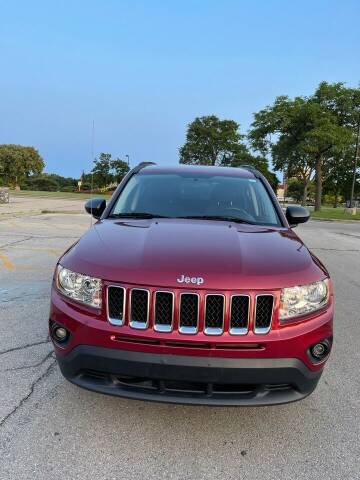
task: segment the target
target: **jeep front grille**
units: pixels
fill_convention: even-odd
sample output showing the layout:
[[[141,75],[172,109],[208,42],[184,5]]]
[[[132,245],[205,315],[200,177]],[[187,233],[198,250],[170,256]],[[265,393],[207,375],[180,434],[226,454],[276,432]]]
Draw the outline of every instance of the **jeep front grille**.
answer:
[[[118,326],[127,325],[135,329],[144,329],[151,328],[160,333],[169,333],[175,330],[182,334],[195,334],[202,331],[204,334],[218,336],[226,332],[232,335],[246,335],[250,330],[257,334],[267,334],[272,327],[272,323],[275,297],[272,293],[253,295],[243,293],[235,294],[203,293],[137,288],[129,288],[110,284],[107,288],[107,319],[113,325]]]
[[[273,295],[266,294],[268,295],[257,295],[256,297],[254,321],[254,332],[257,334],[264,334],[268,333],[271,327],[272,319],[273,307],[274,299]]]
[[[125,317],[125,290],[123,287],[115,286],[108,286],[107,292],[108,312],[108,319],[111,324],[116,325],[123,325]]]
[[[187,334],[193,334],[197,333],[198,329],[199,317],[199,295],[191,293],[181,293],[180,296],[179,323],[179,332]]]
[[[205,327],[204,332],[209,335],[218,335],[222,334],[224,325],[224,319],[225,299],[223,295],[211,294],[205,296]]]
[[[230,333],[236,335],[243,335],[247,334],[249,328],[250,298],[248,295],[234,295],[231,297],[230,312]]]
[[[148,325],[149,317],[149,291],[144,289],[132,289],[130,292],[130,327],[138,329],[146,329]]]
[[[155,294],[154,319],[154,330],[161,332],[170,332],[173,326],[174,310],[174,293],[165,291],[156,291]]]

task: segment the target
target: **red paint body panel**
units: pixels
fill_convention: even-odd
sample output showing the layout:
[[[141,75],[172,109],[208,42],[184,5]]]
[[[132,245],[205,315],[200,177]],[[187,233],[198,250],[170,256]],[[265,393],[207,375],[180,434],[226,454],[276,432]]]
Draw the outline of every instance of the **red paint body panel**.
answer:
[[[171,219],[118,221],[108,219],[97,222],[61,260],[62,265],[74,271],[111,281],[162,287],[178,287],[177,279],[181,274],[204,278],[203,288],[220,290],[233,289],[275,289],[314,282],[329,275],[321,264],[313,261],[313,257],[299,238],[292,230],[283,228],[273,228],[251,225],[240,225],[227,222]]]

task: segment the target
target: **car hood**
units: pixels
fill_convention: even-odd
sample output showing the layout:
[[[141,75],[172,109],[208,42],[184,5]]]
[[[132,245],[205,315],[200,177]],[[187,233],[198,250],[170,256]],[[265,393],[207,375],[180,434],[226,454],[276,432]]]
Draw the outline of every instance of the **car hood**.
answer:
[[[193,284],[179,283],[177,279],[183,277],[203,277],[201,288],[229,290],[240,289],[274,289],[316,281],[328,274],[322,264],[312,255],[293,231],[285,228],[275,228],[219,221],[169,219],[147,220],[130,220],[122,221],[106,219],[98,222],[61,258],[60,263],[69,269],[109,281],[161,287],[199,288]]]

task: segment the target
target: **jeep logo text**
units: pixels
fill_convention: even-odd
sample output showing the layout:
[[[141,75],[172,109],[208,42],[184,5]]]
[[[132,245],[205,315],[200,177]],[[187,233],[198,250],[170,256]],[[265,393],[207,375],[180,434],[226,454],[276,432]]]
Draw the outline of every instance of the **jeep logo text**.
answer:
[[[200,285],[204,283],[204,279],[201,277],[190,277],[183,275],[181,275],[177,280],[178,283],[190,283]]]

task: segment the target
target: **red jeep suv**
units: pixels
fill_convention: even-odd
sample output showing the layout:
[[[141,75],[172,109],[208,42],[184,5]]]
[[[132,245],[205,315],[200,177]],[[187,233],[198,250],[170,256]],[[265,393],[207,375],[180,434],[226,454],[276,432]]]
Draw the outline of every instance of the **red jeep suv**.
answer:
[[[326,268],[306,247],[291,228],[309,219],[309,212],[301,206],[289,206],[284,214],[270,186],[262,174],[249,166],[238,168],[190,166],[161,167],[151,163],[141,163],[123,179],[108,204],[102,199],[91,199],[85,209],[98,220],[59,260],[53,279],[49,324],[51,336],[61,371],[68,380],[82,387],[103,393],[138,399],[195,404],[222,405],[269,405],[299,400],[310,394],[317,385],[332,345],[333,299],[332,285]]]

